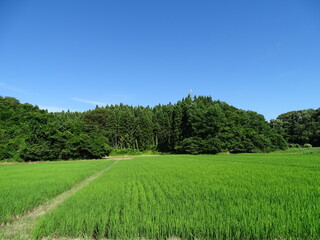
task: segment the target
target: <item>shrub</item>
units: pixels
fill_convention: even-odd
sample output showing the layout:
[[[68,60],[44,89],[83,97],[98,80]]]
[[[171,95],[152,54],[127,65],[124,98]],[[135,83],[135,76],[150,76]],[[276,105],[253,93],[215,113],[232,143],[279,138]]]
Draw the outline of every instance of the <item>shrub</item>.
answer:
[[[298,144],[294,143],[290,143],[289,146],[289,148],[300,148],[302,147]]]
[[[302,146],[305,148],[312,148],[312,145],[308,143],[306,143]]]

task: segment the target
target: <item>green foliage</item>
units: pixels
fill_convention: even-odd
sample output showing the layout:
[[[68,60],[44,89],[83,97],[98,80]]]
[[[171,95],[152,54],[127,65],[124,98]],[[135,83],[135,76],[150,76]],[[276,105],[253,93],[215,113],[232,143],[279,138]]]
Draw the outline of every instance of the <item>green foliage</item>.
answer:
[[[269,127],[263,116],[251,111],[242,111],[223,102],[218,101],[214,101],[209,97],[195,97],[193,100],[189,97],[177,103],[177,109],[182,113],[176,115],[174,121],[180,124],[179,130],[173,133],[179,136],[175,136],[175,151],[182,153],[193,153],[191,154],[206,153],[231,152],[235,153],[248,152],[269,152],[278,149],[283,149],[287,147],[284,139],[274,130]]]
[[[204,142],[201,138],[197,137],[190,137],[182,140],[180,144],[176,147],[176,151],[180,153],[188,153],[196,155],[197,154],[201,153],[201,152],[203,148]]]
[[[175,153],[189,153],[194,154],[228,152],[234,153],[257,152],[267,152],[286,148],[287,144],[282,135],[286,137],[281,120],[273,121],[270,127],[262,115],[255,112],[241,110],[220,101],[213,101],[211,97],[200,96],[192,98],[188,96],[175,104],[159,105],[152,108],[139,106],[135,107],[121,104],[103,107],[82,113],[73,112],[49,113],[29,104],[21,104],[14,98],[0,98],[0,121],[1,125],[0,132],[0,160],[9,159],[15,161],[32,161],[66,159],[86,159],[99,158],[109,155],[112,149],[134,149],[138,151],[155,151]],[[304,134],[305,138],[312,144],[317,140],[316,134],[311,138]]]
[[[139,151],[154,150],[177,153],[189,153],[193,154],[206,153],[217,153],[223,151],[228,151],[236,153],[241,152],[269,152],[278,149],[285,149],[287,144],[283,137],[268,125],[263,116],[251,111],[242,111],[223,102],[218,101],[214,101],[209,97],[198,97],[192,98],[189,96],[174,104],[162,105],[155,106],[153,109],[148,107],[133,107],[125,105],[112,105],[86,112],[84,118],[91,129],[98,129],[107,138],[114,149],[136,149]]]
[[[310,144],[316,147],[320,147],[320,108],[316,110],[311,109],[298,111],[293,111],[279,115],[276,120],[271,120],[270,125],[287,140],[288,143],[293,144],[298,144],[302,146],[305,144]]]
[[[157,151],[151,150],[146,150],[142,151],[137,149],[132,149],[126,148],[128,149],[112,149],[110,156],[127,156],[144,155],[156,155],[163,154]]]
[[[166,239],[170,238],[181,239],[318,239],[320,231],[320,221],[319,217],[320,207],[318,201],[320,192],[319,155],[286,155],[273,154],[201,155],[197,156],[187,155],[175,155],[151,157],[137,157],[133,160],[121,161],[87,187],[77,192],[52,212],[42,217],[34,229],[34,238],[52,237],[108,239]]]
[[[307,143],[306,143],[302,146],[305,148],[312,148],[312,145]]]
[[[35,161],[65,159],[88,159],[101,158],[110,154],[111,149],[105,136],[95,128],[93,130],[90,124],[86,124],[83,119],[83,113],[73,113],[69,112],[55,113],[49,113],[29,104],[21,104],[16,99],[8,97],[4,98],[0,97],[0,121],[1,125],[0,134],[0,160],[6,159],[14,161]]]
[[[111,147],[110,146],[106,144],[106,139],[102,136],[96,135],[98,136],[93,137],[89,135],[84,133],[80,133],[79,135],[73,135],[71,136],[66,140],[64,149],[61,152],[61,156],[59,156],[63,159],[82,159],[80,158],[88,159],[92,159],[101,158],[109,155],[111,151]]]
[[[277,151],[273,152],[276,154],[280,153],[283,154],[320,154],[320,147],[305,148],[301,148],[299,145],[297,148],[289,148],[285,150]]]
[[[35,122],[41,121],[42,117],[45,115],[45,111],[39,110],[38,106],[33,106],[29,104],[20,104],[20,102],[14,98],[10,97],[0,97],[0,160],[9,159],[14,161],[18,161],[22,160],[21,155],[22,150],[25,146],[25,139],[33,133],[34,127]]]

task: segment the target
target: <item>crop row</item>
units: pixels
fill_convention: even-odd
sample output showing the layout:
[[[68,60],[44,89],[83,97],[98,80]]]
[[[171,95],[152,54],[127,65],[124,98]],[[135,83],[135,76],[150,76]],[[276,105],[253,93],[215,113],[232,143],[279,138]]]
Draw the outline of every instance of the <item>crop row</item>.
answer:
[[[320,189],[320,179],[319,156],[313,155],[294,155],[296,156],[255,154],[253,155],[206,156],[174,156],[142,157],[127,161],[122,161],[88,186],[75,194],[53,212],[41,218],[33,232],[35,238],[39,238],[44,236],[85,237],[117,239],[135,239],[139,238],[154,239],[165,239],[171,237],[186,239],[244,239],[315,238],[320,235],[320,207],[319,203]]]
[[[10,222],[14,218],[37,206],[47,200],[69,189],[75,184],[111,163],[111,161],[72,161],[70,162],[52,162],[28,164],[4,165],[0,165],[0,187],[1,191],[0,196],[0,223]]]

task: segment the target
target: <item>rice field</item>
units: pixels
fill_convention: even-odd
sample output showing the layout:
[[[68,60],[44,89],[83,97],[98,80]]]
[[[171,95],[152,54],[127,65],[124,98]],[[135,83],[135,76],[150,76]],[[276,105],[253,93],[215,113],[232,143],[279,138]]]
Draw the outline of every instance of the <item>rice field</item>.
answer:
[[[165,239],[170,238],[193,239],[319,239],[320,233],[320,155],[316,154],[307,155],[303,154],[288,155],[280,154],[241,154],[216,156],[206,155],[195,156],[185,155],[179,155],[144,157],[137,157],[132,160],[121,161],[89,185],[73,195],[53,211],[40,218],[32,233],[34,238],[51,237],[126,239]]]
[[[71,161],[67,162],[52,162],[28,164],[0,165],[0,224],[11,222],[13,219],[31,209],[61,193],[67,190],[80,181],[98,171],[111,163],[111,161]]]

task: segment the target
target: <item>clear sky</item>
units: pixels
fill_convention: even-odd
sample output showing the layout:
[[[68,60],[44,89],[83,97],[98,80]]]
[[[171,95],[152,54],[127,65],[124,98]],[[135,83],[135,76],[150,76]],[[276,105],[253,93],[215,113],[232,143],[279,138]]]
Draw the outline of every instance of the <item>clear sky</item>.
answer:
[[[320,107],[320,0],[270,0],[266,1],[248,0],[192,0],[129,0],[125,1],[117,0],[50,0],[0,0],[0,95],[16,97],[23,103],[27,102],[53,111],[60,110],[85,111],[99,105],[122,103],[133,105],[153,106],[159,104],[173,103],[189,94],[190,88],[195,95],[210,95],[214,99],[219,99],[241,109],[256,111],[264,115],[269,120],[286,111]]]

